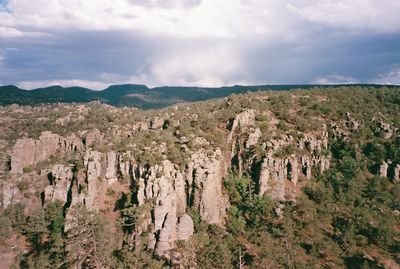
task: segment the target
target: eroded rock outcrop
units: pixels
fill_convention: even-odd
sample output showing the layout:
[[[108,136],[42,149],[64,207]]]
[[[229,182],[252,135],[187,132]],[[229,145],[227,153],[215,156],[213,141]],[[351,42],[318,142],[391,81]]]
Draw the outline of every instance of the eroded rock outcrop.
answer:
[[[246,128],[253,125],[255,121],[255,110],[251,109],[246,109],[246,110],[236,115],[235,119],[233,120],[232,125],[230,129],[231,130],[227,140],[227,143],[231,143],[231,142],[236,131],[239,130],[239,132],[243,131]]]
[[[210,152],[202,150],[192,155],[191,160],[188,166],[187,175],[191,188],[189,199],[193,201],[193,205],[198,211],[203,221],[210,223],[222,225],[224,224],[226,215],[226,210],[228,206],[227,198],[223,194],[222,189],[223,179],[228,171],[224,161],[222,151],[218,148]]]
[[[258,185],[258,191],[260,195],[268,194],[279,200],[285,200],[296,195],[292,193],[293,187],[302,178],[309,180],[311,179],[314,167],[318,168],[321,174],[325,172],[330,167],[330,155],[325,156],[321,153],[328,148],[328,133],[324,130],[316,134],[306,134],[296,143],[293,137],[289,135],[281,139],[271,139],[264,144],[265,150],[265,157],[259,165],[258,177],[255,179]],[[294,153],[287,155],[290,151]]]
[[[60,201],[66,203],[69,190],[71,187],[73,175],[72,166],[68,166],[57,164],[53,168],[50,174],[51,184],[45,188],[44,194],[45,202],[49,202]]]
[[[272,157],[266,157],[263,161],[261,166],[260,173],[258,181],[259,187],[259,194],[263,195],[267,193],[273,197],[279,200],[284,200],[285,192],[285,179],[287,179],[286,167],[285,160],[270,158]]]
[[[117,181],[118,180],[117,175],[117,155],[115,152],[111,151],[106,154],[106,168],[105,177],[107,180],[108,184],[111,184]]]
[[[93,146],[96,143],[101,144],[103,140],[103,135],[98,129],[94,129],[90,131],[86,134],[85,141],[86,148],[87,147]]]
[[[66,138],[50,132],[42,132],[41,136],[36,140],[29,138],[18,139],[12,150],[11,157],[11,173],[15,174],[23,172],[23,169],[36,164],[40,162],[48,160],[50,156],[55,155],[59,151],[60,156],[66,156],[82,149],[83,145],[81,139],[74,135],[72,135]]]
[[[262,135],[261,129],[257,128],[252,132],[251,132],[245,144],[245,148],[248,149],[257,144]]]
[[[89,150],[84,157],[84,165],[86,169],[86,182],[87,186],[86,195],[84,199],[85,206],[89,209],[93,209],[95,199],[98,193],[98,180],[102,175],[102,167],[101,162],[103,154],[99,152]]]
[[[13,203],[15,203],[19,201],[15,201],[15,199],[19,193],[19,190],[16,185],[12,184],[7,184],[3,186],[2,191],[2,208],[5,209],[10,205]]]
[[[169,161],[165,160],[160,164],[153,166],[143,165],[137,164],[134,173],[134,180],[137,185],[137,192],[136,197],[139,205],[144,205],[146,202],[153,201],[153,215],[154,233],[150,245],[154,246],[156,253],[160,256],[169,257],[169,251],[173,249],[177,238],[176,234],[178,217],[185,213],[187,204],[186,198],[185,179],[178,167]],[[158,240],[155,238],[158,233]],[[148,222],[151,223],[151,218]]]
[[[387,177],[388,175],[389,164],[385,161],[383,161],[380,166],[379,171],[379,175],[383,177]]]
[[[185,214],[179,219],[179,222],[177,228],[177,239],[180,240],[188,240],[194,233],[194,224],[192,219],[189,215]]]
[[[394,167],[393,178],[395,181],[400,181],[400,164],[398,164]]]
[[[134,170],[134,181],[137,185],[137,193],[136,197],[139,205],[143,205],[146,203],[151,203],[153,207],[153,219],[154,229],[152,239],[149,245],[154,245],[156,255],[169,258],[177,240],[188,240],[193,233],[193,221],[190,216],[186,214],[187,208],[191,207],[197,210],[202,220],[206,222],[221,225],[225,224],[226,211],[228,204],[227,199],[223,193],[222,188],[223,179],[226,173],[225,163],[223,159],[223,155],[221,149],[209,150],[202,149],[193,153],[187,166],[183,169],[167,160],[159,164],[152,166],[136,164]]]
[[[153,118],[150,122],[150,129],[156,130],[161,129],[162,129],[164,125],[164,121],[163,119],[159,117],[157,117]]]

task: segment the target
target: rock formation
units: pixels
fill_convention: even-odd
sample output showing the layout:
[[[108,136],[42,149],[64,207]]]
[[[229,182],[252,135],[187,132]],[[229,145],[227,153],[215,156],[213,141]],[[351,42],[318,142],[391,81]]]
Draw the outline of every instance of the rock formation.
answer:
[[[51,181],[51,185],[46,187],[44,192],[45,202],[51,201],[49,202],[60,201],[66,203],[67,199],[68,192],[71,186],[73,176],[72,167],[70,166],[66,166],[58,164],[54,166],[52,170],[50,175]]]
[[[397,164],[394,168],[394,174],[393,172],[394,176],[393,179],[396,181],[400,181],[400,164]]]
[[[7,184],[3,186],[2,191],[2,208],[5,209],[10,205],[13,203],[15,203],[19,201],[15,201],[15,198],[19,192],[19,189],[13,184]]]
[[[86,176],[87,192],[84,201],[85,204],[88,209],[93,209],[95,199],[98,193],[98,180],[102,175],[102,167],[101,162],[103,154],[99,152],[88,150],[84,158],[84,164],[86,171]]]
[[[175,246],[176,240],[187,240],[193,233],[193,222],[189,215],[186,214],[187,207],[195,208],[199,213],[201,219],[209,223],[220,225],[224,225],[226,214],[226,210],[228,206],[227,199],[223,193],[222,186],[223,179],[226,173],[226,169],[221,150],[219,149],[208,151],[203,148],[192,155],[189,162],[183,171],[178,166],[167,160],[158,165],[152,166],[136,164],[134,168],[134,181],[137,186],[137,194],[136,196],[139,206],[149,202],[153,203],[154,238],[158,238],[155,243],[150,243],[155,246],[155,253],[160,256],[169,257],[171,251]]]
[[[187,170],[187,178],[190,184],[190,193],[189,200],[193,201],[193,205],[198,211],[202,219],[203,220],[209,223],[223,225],[225,220],[226,212],[225,212],[228,206],[227,199],[222,191],[222,183],[227,171],[221,150],[218,148],[210,152],[202,150],[193,154]]]
[[[85,143],[86,147],[89,147],[94,145],[94,143],[101,144],[103,139],[103,135],[101,133],[98,129],[93,129],[93,130],[87,133],[85,139]]]
[[[153,118],[150,122],[150,129],[156,130],[158,129],[162,129],[164,125],[164,121],[163,119],[159,117],[157,117]]]
[[[259,186],[259,194],[263,195],[267,193],[273,197],[279,200],[284,200],[285,190],[285,181],[287,177],[286,161],[285,160],[270,158],[272,157],[266,157],[263,161],[261,167],[260,174],[258,182]]]
[[[262,135],[261,129],[257,128],[253,131],[255,132],[250,133],[250,134],[245,144],[245,148],[248,149],[257,144],[257,143]]]
[[[255,111],[252,109],[246,109],[246,110],[236,115],[235,119],[233,120],[232,125],[230,129],[231,130],[227,140],[227,143],[231,143],[233,137],[236,131],[239,130],[239,132],[243,131],[245,128],[250,126],[254,124],[255,118]]]
[[[61,156],[66,156],[82,149],[83,147],[82,141],[74,135],[72,135],[66,138],[50,132],[42,132],[41,136],[36,140],[29,138],[18,139],[12,150],[11,159],[11,173],[15,174],[23,172],[23,169],[36,164],[40,162],[48,160],[49,156],[55,155],[59,150]]]
[[[179,221],[177,229],[177,239],[180,240],[188,240],[194,233],[194,224],[192,219],[189,215],[185,214],[179,219]]]
[[[388,175],[389,164],[385,161],[384,160],[380,166],[379,173],[379,175],[383,177],[387,177]]]
[[[106,168],[105,177],[107,180],[108,184],[111,184],[117,181],[118,180],[116,172],[117,162],[117,155],[115,152],[111,151],[106,154]]]
[[[297,183],[300,178],[310,180],[312,176],[313,168],[318,167],[321,174],[325,172],[330,167],[330,156],[321,155],[321,151],[328,149],[328,132],[325,132],[325,126],[322,131],[316,134],[306,134],[297,144],[290,134],[282,139],[271,139],[265,143],[265,156],[260,165],[258,176],[255,180],[257,181],[259,195],[268,194],[279,200],[284,200],[288,197],[292,196],[290,193],[290,188]],[[280,156],[284,153],[276,154],[289,146],[294,149],[294,153],[288,156]]]

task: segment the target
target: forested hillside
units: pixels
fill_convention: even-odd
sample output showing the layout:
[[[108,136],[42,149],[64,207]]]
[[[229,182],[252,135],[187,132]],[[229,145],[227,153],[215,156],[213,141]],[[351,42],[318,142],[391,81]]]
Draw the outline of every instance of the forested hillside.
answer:
[[[0,86],[0,105],[8,105],[12,104],[25,105],[51,104],[58,103],[85,103],[93,101],[99,101],[106,104],[121,107],[136,107],[142,109],[153,109],[164,108],[178,103],[202,101],[212,99],[226,97],[232,94],[241,94],[250,92],[267,91],[278,91],[300,89],[308,89],[317,87],[327,89],[341,88],[341,85],[322,86],[310,85],[274,85],[242,86],[238,85],[234,86],[214,88],[200,87],[163,87],[149,88],[144,85],[125,84],[127,85],[113,85],[103,90],[97,91],[81,87],[68,87],[54,86],[29,90],[24,90],[14,86]],[[385,87],[400,89],[396,86],[370,85],[368,87],[379,89]],[[368,85],[353,85],[365,87]]]

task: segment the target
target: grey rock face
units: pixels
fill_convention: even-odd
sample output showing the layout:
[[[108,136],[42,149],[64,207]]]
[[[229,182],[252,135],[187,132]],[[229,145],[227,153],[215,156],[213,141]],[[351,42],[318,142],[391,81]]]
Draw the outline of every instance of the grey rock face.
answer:
[[[383,161],[381,165],[380,164],[379,175],[383,177],[387,177],[388,173],[389,165],[387,162]]]
[[[311,180],[313,168],[317,166],[322,174],[330,167],[330,156],[320,155],[321,151],[328,148],[328,133],[324,130],[317,134],[307,134],[296,144],[292,136],[288,136],[282,139],[271,139],[265,143],[265,157],[260,166],[258,181],[258,190],[260,195],[269,194],[273,197],[279,200],[285,200],[285,196],[291,196],[288,192],[291,187],[289,181],[293,185],[297,184],[300,178]],[[290,145],[299,148],[297,152],[289,156],[281,157],[275,157],[281,155],[274,155],[283,148]]]
[[[173,213],[168,213],[165,220],[164,224],[160,232],[159,236],[159,240],[156,246],[156,254],[159,256],[163,257],[170,258],[170,253],[168,252],[174,248],[177,237],[176,227],[177,219],[176,215]]]
[[[180,240],[188,240],[194,233],[194,224],[192,219],[189,215],[185,214],[179,219],[179,221],[177,229],[177,239]]]
[[[118,169],[121,174],[122,177],[126,178],[130,178],[134,168],[133,169],[134,162],[133,158],[131,156],[131,152],[124,152],[126,153],[119,154],[118,157]]]
[[[394,180],[396,181],[400,181],[400,164],[397,164],[394,169]]]
[[[117,170],[116,172],[117,166],[117,155],[116,153],[112,151],[113,152],[108,152],[106,155],[106,170],[105,177],[107,180],[108,184],[111,184],[117,181],[118,180],[117,175]]]
[[[153,208],[154,239],[149,243],[155,247],[155,251],[157,255],[169,258],[170,252],[175,246],[175,242],[177,239],[177,218],[185,213],[187,204],[186,197],[185,180],[183,175],[180,171],[178,167],[166,159],[161,164],[150,167],[143,167],[137,164],[135,168],[134,179],[138,187],[137,198],[139,205],[142,205],[150,200],[154,201]],[[157,234],[159,233],[158,240],[155,240]],[[148,224],[151,224],[151,219],[149,219]]]
[[[261,130],[258,128],[256,128],[254,132],[250,133],[250,134],[245,144],[246,149],[248,149],[257,144],[259,140],[262,135]]]
[[[254,125],[255,119],[255,111],[252,109],[248,109],[236,115],[236,116],[232,124],[231,131],[228,137],[227,143],[228,142],[229,144],[232,140],[234,134],[237,130],[242,131],[247,127]]]
[[[88,209],[93,209],[95,199],[97,194],[98,188],[98,180],[102,174],[102,170],[101,161],[103,154],[99,152],[93,151],[88,150],[84,158],[84,165],[86,169],[86,175],[87,191],[86,195],[84,199],[85,204]]]
[[[359,130],[358,129],[360,125],[360,123],[352,117],[350,113],[348,112],[346,112],[345,115],[347,121],[345,123],[346,127],[352,130],[353,131]]]
[[[13,148],[11,158],[11,173],[15,174],[18,173],[22,173],[24,168],[28,167],[42,161],[46,160],[50,156],[55,154],[60,145],[60,136],[56,134],[52,134],[51,132],[43,132],[38,141],[30,138],[18,139],[16,143]]]
[[[70,166],[66,166],[58,164],[53,167],[51,174],[52,180],[51,185],[47,186],[44,191],[45,197],[45,202],[49,201],[53,202],[57,200],[65,203],[67,200],[68,190],[70,189],[73,176],[72,168]]]
[[[266,192],[276,199],[280,200],[284,200],[285,190],[285,180],[287,177],[285,166],[285,160],[279,159],[275,159],[270,156],[265,158],[262,163],[259,179],[259,194],[263,196]]]
[[[13,174],[22,173],[24,168],[34,165],[49,158],[49,157],[58,153],[64,156],[80,150],[83,148],[82,141],[77,136],[73,135],[66,138],[50,132],[43,132],[38,140],[36,140],[29,138],[18,139],[12,150],[11,159],[11,173]]]
[[[312,153],[316,150],[320,151],[323,149],[327,149],[328,147],[328,132],[326,131],[322,131],[319,135],[320,137],[313,136],[309,135],[305,135],[304,138],[301,139],[299,143],[299,149],[302,150],[304,149],[310,151],[308,152]]]
[[[192,183],[191,188],[191,200],[194,201],[194,205],[198,210],[203,221],[214,224],[223,225],[226,217],[226,210],[228,206],[227,198],[222,194],[222,184],[223,178],[226,174],[227,170],[221,149],[217,148],[211,152],[207,152],[204,150],[194,153],[191,158],[191,162],[188,166],[187,176],[188,180],[190,179]]]
[[[137,164],[134,168],[134,180],[137,185],[137,200],[140,206],[149,202],[153,204],[153,219],[149,219],[149,223],[153,220],[154,228],[154,238],[158,238],[155,242],[151,241],[152,245],[155,245],[155,252],[157,255],[169,258],[177,240],[188,240],[193,233],[193,222],[189,215],[186,214],[187,207],[191,206],[197,209],[202,219],[207,222],[222,225],[225,223],[226,211],[228,205],[227,200],[222,192],[222,181],[226,171],[225,163],[220,149],[212,150],[201,149],[192,155],[186,169],[182,171],[179,167],[167,160],[157,165],[149,166]],[[189,203],[188,199],[193,202]]]
[[[85,144],[87,148],[93,145],[95,144],[93,143],[99,143],[101,144],[103,139],[103,135],[101,133],[98,129],[94,129],[86,134],[85,143]]]
[[[14,199],[19,192],[19,189],[13,184],[5,184],[7,185],[3,186],[2,193],[3,198],[2,203],[2,208],[5,209],[10,205],[15,202]]]

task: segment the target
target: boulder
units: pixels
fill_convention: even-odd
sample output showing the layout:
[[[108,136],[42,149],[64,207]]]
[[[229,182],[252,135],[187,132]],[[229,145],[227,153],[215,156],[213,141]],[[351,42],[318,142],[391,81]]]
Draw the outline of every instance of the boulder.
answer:
[[[180,217],[179,222],[177,228],[177,239],[180,240],[188,240],[194,233],[194,224],[192,219],[189,215],[185,214]]]

